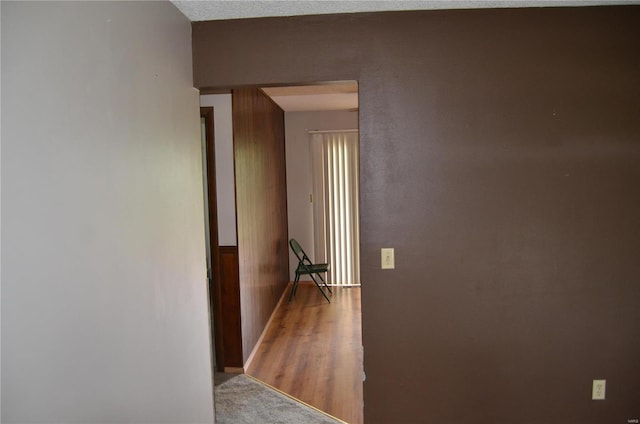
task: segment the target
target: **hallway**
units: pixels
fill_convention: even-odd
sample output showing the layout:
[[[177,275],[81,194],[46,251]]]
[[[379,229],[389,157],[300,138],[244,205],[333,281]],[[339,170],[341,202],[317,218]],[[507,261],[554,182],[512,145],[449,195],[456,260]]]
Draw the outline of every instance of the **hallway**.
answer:
[[[360,288],[332,287],[331,304],[327,303],[313,283],[303,283],[299,285],[295,299],[287,303],[290,287],[285,293],[285,298],[277,311],[247,371],[248,374],[304,402],[351,424],[360,424],[363,420],[362,360]]]

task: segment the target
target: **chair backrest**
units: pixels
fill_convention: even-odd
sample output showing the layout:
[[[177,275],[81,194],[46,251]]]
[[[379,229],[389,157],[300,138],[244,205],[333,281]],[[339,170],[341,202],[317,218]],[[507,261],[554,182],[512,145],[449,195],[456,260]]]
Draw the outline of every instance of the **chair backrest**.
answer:
[[[304,264],[305,260],[309,262],[310,265],[312,263],[300,245],[296,240],[292,238],[289,243],[292,250],[300,262]]]

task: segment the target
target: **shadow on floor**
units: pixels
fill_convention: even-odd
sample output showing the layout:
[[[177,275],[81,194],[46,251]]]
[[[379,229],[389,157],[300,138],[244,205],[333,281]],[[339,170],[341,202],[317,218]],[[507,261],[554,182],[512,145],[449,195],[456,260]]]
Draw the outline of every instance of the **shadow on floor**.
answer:
[[[234,373],[214,372],[214,386],[218,386],[223,383],[236,376],[241,375],[241,374]]]

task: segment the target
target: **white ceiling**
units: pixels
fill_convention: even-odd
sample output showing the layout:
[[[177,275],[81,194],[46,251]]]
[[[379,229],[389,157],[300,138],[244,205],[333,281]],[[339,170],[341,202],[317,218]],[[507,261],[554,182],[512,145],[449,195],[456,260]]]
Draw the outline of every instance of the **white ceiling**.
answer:
[[[534,7],[565,7],[640,4],[640,0],[585,0],[581,1],[577,0],[397,0],[393,1],[381,0],[368,1],[364,0],[261,0],[170,0],[190,21],[225,20],[230,19],[341,13],[348,13],[405,10],[464,9]],[[354,110],[358,108],[357,82],[352,84],[342,84],[316,85],[303,87],[292,87],[289,92],[285,87],[263,89],[284,111]]]
[[[628,0],[492,0],[376,0],[372,1],[362,0],[264,0],[260,1],[250,0],[170,0],[188,18],[192,21],[221,20],[231,19],[276,16],[287,16],[321,14],[406,10],[461,9],[494,8],[591,6],[625,4],[640,4],[640,1]]]

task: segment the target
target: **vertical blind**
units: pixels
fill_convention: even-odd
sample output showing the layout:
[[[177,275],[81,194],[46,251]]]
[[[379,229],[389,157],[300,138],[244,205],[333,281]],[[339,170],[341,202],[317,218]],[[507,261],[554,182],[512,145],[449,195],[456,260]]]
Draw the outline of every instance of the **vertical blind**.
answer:
[[[338,132],[317,132],[311,134],[312,169],[314,184],[314,227],[316,262],[329,262],[328,283],[334,285],[360,285],[359,254],[359,211],[358,207],[359,189],[358,131],[340,131]]]

